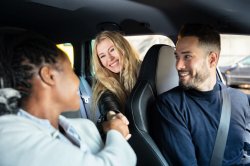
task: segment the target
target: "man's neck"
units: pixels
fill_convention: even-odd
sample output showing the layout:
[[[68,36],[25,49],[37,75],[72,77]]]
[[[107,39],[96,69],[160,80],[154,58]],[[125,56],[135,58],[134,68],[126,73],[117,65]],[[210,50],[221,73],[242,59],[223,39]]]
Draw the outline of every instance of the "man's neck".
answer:
[[[216,75],[215,77],[211,77],[207,79],[201,84],[196,89],[200,91],[209,91],[213,90],[214,87],[216,83]]]

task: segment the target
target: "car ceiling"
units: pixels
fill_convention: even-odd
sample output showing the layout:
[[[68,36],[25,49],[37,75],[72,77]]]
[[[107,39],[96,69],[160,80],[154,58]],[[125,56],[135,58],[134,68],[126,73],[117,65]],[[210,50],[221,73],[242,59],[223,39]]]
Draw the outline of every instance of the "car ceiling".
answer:
[[[2,0],[0,3],[0,26],[16,26],[33,30],[49,36],[57,40],[67,41],[80,40],[84,39],[87,40],[92,39],[99,31],[104,29],[113,30],[119,30],[128,35],[141,34],[163,34],[171,37],[176,35],[181,25],[187,22],[205,23],[209,23],[215,26],[222,33],[246,34],[250,34],[250,0],[161,0],[75,0]]]

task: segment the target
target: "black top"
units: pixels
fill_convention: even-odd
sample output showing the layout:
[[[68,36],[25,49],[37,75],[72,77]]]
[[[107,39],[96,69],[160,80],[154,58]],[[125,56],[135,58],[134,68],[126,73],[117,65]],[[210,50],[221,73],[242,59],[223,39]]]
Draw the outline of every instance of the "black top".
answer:
[[[101,116],[106,118],[107,112],[112,110],[113,111],[117,113],[120,112],[121,108],[121,106],[119,102],[119,100],[116,95],[111,92],[112,91],[106,90],[101,96],[98,102],[98,106],[100,111]]]
[[[195,90],[183,90],[181,87],[177,87],[159,96],[156,103],[156,110],[154,115],[153,113],[153,126],[152,131],[153,137],[161,150],[164,156],[168,158],[175,165],[200,165],[204,166],[209,165],[216,137],[221,113],[222,101],[219,84],[217,83],[212,91],[202,92]],[[249,114],[250,109],[246,95],[239,91],[228,87],[227,89],[231,97],[231,118],[228,138],[224,155],[223,165],[235,165],[240,164],[240,161],[243,156],[244,137],[246,126],[250,119]]]
[[[99,112],[100,110],[100,116],[97,121],[97,127],[104,141],[105,139],[105,135],[102,128],[102,123],[107,120],[107,114],[109,111],[113,111],[117,113],[119,113],[121,109],[121,105],[119,104],[119,100],[116,95],[111,92],[112,91],[106,90],[101,96],[98,102]]]

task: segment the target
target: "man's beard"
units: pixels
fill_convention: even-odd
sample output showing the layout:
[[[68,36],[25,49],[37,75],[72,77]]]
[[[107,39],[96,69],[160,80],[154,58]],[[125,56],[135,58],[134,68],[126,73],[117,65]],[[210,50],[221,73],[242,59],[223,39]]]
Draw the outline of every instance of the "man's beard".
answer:
[[[180,80],[179,79],[179,84],[182,88],[186,90],[191,89],[198,89],[198,88],[202,83],[206,81],[206,80],[209,76],[209,74],[208,70],[200,69],[199,71],[201,72],[197,72],[196,75],[191,77],[188,81],[184,82]]]

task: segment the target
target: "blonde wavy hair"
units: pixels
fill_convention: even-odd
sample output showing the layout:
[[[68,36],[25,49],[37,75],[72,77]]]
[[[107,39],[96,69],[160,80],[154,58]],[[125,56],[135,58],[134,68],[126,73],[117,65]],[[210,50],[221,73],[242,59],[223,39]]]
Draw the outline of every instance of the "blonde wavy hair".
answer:
[[[127,97],[130,93],[136,82],[139,70],[140,64],[139,55],[138,53],[123,36],[123,35],[118,32],[112,31],[104,31],[96,36],[95,42],[93,50],[93,63],[96,80],[93,87],[93,109],[96,110],[97,105],[101,95],[107,90],[111,91],[112,93],[116,95],[123,109],[121,112],[124,112],[124,107]],[[112,72],[108,69],[103,66],[97,54],[97,47],[100,42],[107,38],[111,40],[120,55],[120,61],[123,67],[120,73],[118,74]]]

